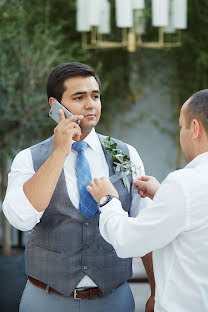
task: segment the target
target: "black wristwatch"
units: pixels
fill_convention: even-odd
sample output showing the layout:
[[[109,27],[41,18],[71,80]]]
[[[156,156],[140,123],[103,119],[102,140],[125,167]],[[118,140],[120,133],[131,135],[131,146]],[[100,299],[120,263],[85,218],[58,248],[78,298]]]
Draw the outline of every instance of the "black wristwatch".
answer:
[[[99,202],[99,206],[101,207],[105,205],[114,198],[117,198],[114,196],[110,195],[106,195],[102,197],[101,198]]]

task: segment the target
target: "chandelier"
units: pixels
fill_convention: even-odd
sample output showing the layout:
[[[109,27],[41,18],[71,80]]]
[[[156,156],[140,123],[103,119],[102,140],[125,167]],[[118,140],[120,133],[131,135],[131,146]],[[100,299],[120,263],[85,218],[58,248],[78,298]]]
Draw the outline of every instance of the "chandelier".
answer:
[[[104,39],[111,33],[111,1],[107,0],[77,0],[77,9],[76,30],[82,33],[82,48],[87,49],[109,49],[122,48],[127,50],[130,52],[135,52],[137,48],[142,48],[161,49],[181,46],[181,30],[186,29],[187,27],[187,0],[151,0],[152,8],[152,27],[158,27],[158,34],[156,40],[150,42],[143,40],[146,33],[146,25],[147,21],[145,15],[145,0],[115,0],[115,22],[117,27],[121,29],[121,37],[120,41],[112,41]],[[172,36],[174,40],[167,42],[166,38],[166,34]]]

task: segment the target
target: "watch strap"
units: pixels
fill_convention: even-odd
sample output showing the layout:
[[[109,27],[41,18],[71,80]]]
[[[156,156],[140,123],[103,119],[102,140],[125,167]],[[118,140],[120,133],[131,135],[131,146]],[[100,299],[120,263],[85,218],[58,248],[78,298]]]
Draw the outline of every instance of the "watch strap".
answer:
[[[114,196],[110,195],[106,195],[107,197],[107,201],[103,204],[99,204],[99,207],[102,207],[108,203],[114,198],[117,198]]]

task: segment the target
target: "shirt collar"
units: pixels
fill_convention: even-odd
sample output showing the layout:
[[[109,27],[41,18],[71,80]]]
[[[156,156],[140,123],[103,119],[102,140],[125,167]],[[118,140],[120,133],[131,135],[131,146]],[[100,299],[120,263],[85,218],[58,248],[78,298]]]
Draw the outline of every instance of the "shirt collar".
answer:
[[[97,148],[100,144],[99,138],[98,137],[95,131],[95,129],[94,127],[88,135],[87,135],[83,141],[85,141],[89,146],[91,148],[94,150],[97,150]],[[73,143],[76,141],[72,140],[72,144]]]
[[[200,154],[196,157],[189,163],[184,167],[186,168],[192,168],[196,167],[200,164],[205,161],[208,161],[208,152],[207,152]]]

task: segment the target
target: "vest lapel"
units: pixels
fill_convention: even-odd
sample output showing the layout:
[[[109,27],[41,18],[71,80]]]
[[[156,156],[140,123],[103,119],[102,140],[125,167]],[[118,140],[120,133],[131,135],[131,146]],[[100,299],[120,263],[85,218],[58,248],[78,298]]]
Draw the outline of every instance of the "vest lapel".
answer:
[[[110,153],[108,153],[110,152],[106,150],[103,143],[107,137],[108,136],[102,136],[104,135],[97,134],[99,139],[101,143],[102,148],[107,162],[109,170],[109,177],[111,177],[114,173],[115,175],[115,172],[113,168],[113,159]]]

